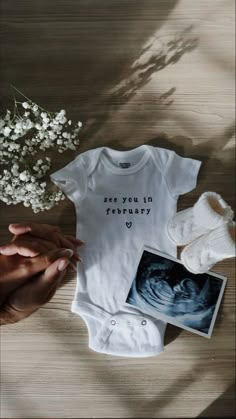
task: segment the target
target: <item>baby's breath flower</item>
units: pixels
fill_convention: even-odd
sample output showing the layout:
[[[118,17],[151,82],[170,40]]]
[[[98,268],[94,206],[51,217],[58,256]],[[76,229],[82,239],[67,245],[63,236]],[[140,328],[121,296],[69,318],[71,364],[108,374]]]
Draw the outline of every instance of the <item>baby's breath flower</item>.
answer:
[[[0,119],[0,129],[2,129],[5,124],[5,122],[1,117]]]
[[[8,138],[11,131],[11,127],[10,129],[7,125],[7,127],[5,127],[3,131],[3,134],[6,138],[7,136]]]
[[[20,180],[24,181],[28,181],[29,177],[26,171],[23,172],[19,174],[21,175],[19,176]]]
[[[30,107],[29,103],[28,102],[24,102],[23,101],[22,106],[24,109],[29,109]]]
[[[45,178],[51,166],[51,159],[47,156],[42,156],[42,152],[51,148],[61,153],[69,149],[75,150],[79,143],[78,134],[82,123],[73,124],[71,120],[68,120],[64,109],[54,113],[49,113],[28,99],[23,102],[15,101],[14,116],[9,109],[4,116],[0,120],[0,199],[8,205],[22,203],[26,207],[31,207],[35,213],[50,209],[61,201],[65,199],[65,196],[61,190],[51,190],[48,183]],[[19,102],[24,111],[16,106]],[[39,152],[41,154],[40,158],[35,157]]]

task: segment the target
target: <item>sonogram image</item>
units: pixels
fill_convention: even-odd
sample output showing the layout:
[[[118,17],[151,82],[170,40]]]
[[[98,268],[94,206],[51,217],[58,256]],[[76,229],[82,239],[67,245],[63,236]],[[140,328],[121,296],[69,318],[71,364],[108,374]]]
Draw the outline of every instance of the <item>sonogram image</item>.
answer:
[[[128,295],[126,302],[154,314],[157,318],[159,313],[171,317],[176,321],[181,324],[197,330],[203,333],[207,333],[211,324],[212,318],[222,285],[222,280],[207,273],[198,275],[188,272],[182,264],[175,262],[156,254],[151,253],[145,250],[140,261],[135,279]]]

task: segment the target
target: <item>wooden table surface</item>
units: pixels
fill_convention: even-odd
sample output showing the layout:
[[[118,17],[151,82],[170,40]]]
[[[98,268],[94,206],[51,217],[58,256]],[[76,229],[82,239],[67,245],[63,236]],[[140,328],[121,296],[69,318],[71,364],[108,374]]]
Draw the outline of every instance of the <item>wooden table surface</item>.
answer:
[[[2,107],[12,106],[10,84],[14,85],[26,95],[48,110],[65,109],[74,120],[82,120],[84,124],[80,137],[81,142],[76,152],[54,155],[53,171],[64,166],[76,155],[88,149],[104,145],[123,150],[146,144],[172,149],[181,155],[199,159],[203,162],[196,189],[179,200],[179,210],[192,206],[202,192],[209,190],[220,193],[234,209],[234,176],[235,160],[234,149],[234,0],[111,0],[0,0],[1,67],[0,72],[0,88]],[[69,312],[75,288],[75,274],[68,274],[65,283],[50,302],[29,318],[17,324],[1,327],[1,418],[99,418],[154,417],[159,418],[234,417],[235,345],[235,261],[231,259],[217,264],[213,269],[228,276],[228,282],[213,334],[209,340],[171,326],[167,328],[165,352],[159,356],[145,359],[132,359],[102,355],[89,350],[86,326],[80,317]],[[68,199],[52,210],[37,214],[21,205],[8,207],[1,202],[1,244],[10,238],[7,228],[9,223],[27,221],[57,224],[67,233],[75,234],[75,211],[72,203]]]

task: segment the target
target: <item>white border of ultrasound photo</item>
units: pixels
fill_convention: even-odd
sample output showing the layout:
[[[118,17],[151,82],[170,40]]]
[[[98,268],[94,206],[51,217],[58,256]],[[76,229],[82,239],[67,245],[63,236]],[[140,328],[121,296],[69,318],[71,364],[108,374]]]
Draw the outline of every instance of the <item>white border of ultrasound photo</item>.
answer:
[[[175,258],[169,255],[152,248],[148,246],[144,245],[141,250],[138,256],[138,261],[135,267],[134,278],[132,282],[131,282],[127,291],[127,296],[124,305],[130,308],[131,307],[136,308],[143,313],[166,322],[172,324],[176,326],[207,338],[211,337],[214,326],[223,295],[227,281],[227,277],[221,274],[216,273],[208,271],[204,274],[198,274],[200,275],[204,275],[206,274],[222,280],[222,284],[214,311],[209,328],[207,333],[201,332],[201,331],[184,325],[179,322],[174,320],[174,318],[169,316],[165,314],[162,314],[158,311],[155,312],[155,308],[151,306],[150,310],[145,308],[141,308],[136,304],[127,303],[128,296],[131,289],[132,285],[136,280],[136,276],[139,265],[144,251],[146,251],[152,254],[157,255],[175,262],[183,266],[181,260]],[[194,274],[189,273],[193,276]]]

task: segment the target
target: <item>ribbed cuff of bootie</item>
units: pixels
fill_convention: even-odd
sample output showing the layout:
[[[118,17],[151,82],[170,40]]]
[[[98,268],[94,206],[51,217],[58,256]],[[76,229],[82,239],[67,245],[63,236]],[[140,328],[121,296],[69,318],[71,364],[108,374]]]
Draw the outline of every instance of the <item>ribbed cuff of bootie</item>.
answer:
[[[218,254],[219,254],[225,257],[234,257],[236,256],[236,252],[235,231],[236,223],[234,222],[230,222],[219,227],[211,232],[209,238],[209,244],[211,249]]]
[[[231,208],[223,199],[220,195],[214,192],[204,192],[200,197],[193,207],[193,211],[195,223],[209,229],[213,229],[217,228],[220,224],[225,223],[233,219],[234,214]],[[213,208],[214,200],[216,206],[221,210],[222,214],[216,211],[218,210]]]

